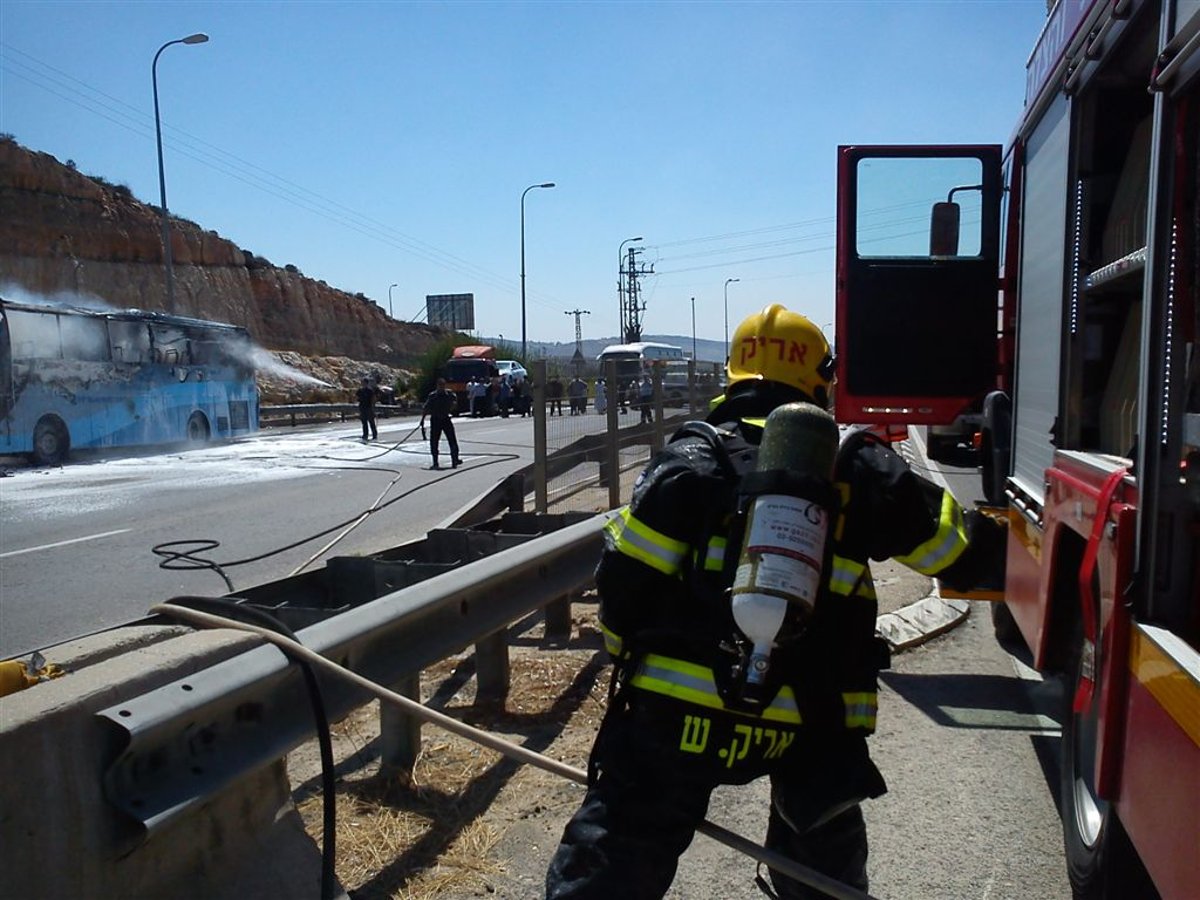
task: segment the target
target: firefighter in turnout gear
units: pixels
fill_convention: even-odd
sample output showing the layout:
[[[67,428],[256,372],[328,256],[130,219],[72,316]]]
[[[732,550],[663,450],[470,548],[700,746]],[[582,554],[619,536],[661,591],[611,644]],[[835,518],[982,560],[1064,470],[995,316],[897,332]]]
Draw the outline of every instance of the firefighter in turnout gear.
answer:
[[[600,595],[600,621],[615,670],[610,701],[589,760],[589,787],[579,809],[567,825],[546,877],[547,898],[661,898],[671,885],[678,861],[705,816],[711,791],[719,784],[744,784],[766,774],[772,782],[767,847],[865,892],[867,839],[860,801],[885,793],[885,782],[868,755],[867,739],[875,729],[878,671],[889,664],[887,645],[875,635],[877,604],[868,561],[891,558],[963,589],[1003,574],[1004,527],[974,511],[965,512],[948,492],[913,472],[887,444],[861,430],[844,439],[834,460],[828,535],[816,605],[801,626],[780,632],[771,654],[766,694],[750,705],[743,694],[747,639],[734,622],[730,597],[740,545],[738,491],[744,473],[753,471],[766,417],[779,406],[805,400],[826,409],[834,359],[822,333],[807,318],[775,304],[742,321],[732,339],[727,391],[703,422],[683,426],[640,476],[629,506],[610,522],[596,580]],[[771,880],[782,899],[826,896],[772,870]]]

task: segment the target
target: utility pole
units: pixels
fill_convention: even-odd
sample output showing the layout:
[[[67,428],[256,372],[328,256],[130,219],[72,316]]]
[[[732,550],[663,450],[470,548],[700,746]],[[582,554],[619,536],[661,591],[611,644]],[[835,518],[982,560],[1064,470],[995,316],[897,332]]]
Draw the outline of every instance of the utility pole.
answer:
[[[563,312],[567,315],[573,315],[575,318],[575,333],[576,355],[582,357],[582,342],[581,315],[591,315],[590,311],[578,309]]]
[[[645,310],[645,305],[640,299],[639,277],[653,273],[653,267],[637,261],[637,255],[642,249],[630,246],[628,250],[625,265],[621,274],[625,277],[625,286],[622,327],[622,338],[625,343],[640,342],[642,332],[641,315]]]
[[[626,316],[625,289],[625,262],[624,249],[626,244],[643,241],[643,237],[639,236],[623,240],[620,244],[618,254],[618,297],[619,305],[618,328],[618,342],[622,342],[625,330]]]

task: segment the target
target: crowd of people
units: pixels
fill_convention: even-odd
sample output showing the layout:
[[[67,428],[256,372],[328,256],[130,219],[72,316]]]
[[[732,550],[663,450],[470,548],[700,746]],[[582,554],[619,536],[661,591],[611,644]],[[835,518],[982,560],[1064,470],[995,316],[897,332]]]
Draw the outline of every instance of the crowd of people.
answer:
[[[516,414],[522,417],[532,415],[532,391],[527,379],[513,379],[506,375],[500,375],[489,378],[471,378],[467,384],[468,414],[472,417],[485,417],[495,415],[506,417]]]
[[[564,393],[567,399],[570,415],[582,415],[587,413],[589,394],[593,396],[593,409],[598,414],[606,414],[608,406],[607,388],[604,379],[595,379],[593,388],[578,374],[565,385],[558,375],[552,375],[547,379],[546,394],[549,416],[563,415],[562,402]],[[630,407],[640,412],[640,423],[652,422],[654,417],[653,408],[654,385],[651,376],[647,374],[639,381],[632,379],[619,384],[614,400],[618,405],[620,413],[628,414]]]

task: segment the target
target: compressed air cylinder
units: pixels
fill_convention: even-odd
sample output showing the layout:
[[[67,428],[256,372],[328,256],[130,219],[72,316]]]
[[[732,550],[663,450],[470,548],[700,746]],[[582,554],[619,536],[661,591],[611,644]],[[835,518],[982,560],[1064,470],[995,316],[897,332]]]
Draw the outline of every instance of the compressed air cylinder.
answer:
[[[748,510],[741,550],[732,590],[732,610],[735,622],[753,645],[746,675],[747,685],[761,684],[767,672],[771,649],[791,604],[797,604],[804,615],[812,612],[820,586],[830,512],[815,496],[802,496],[802,488],[795,493],[764,493],[754,497]],[[757,461],[757,472],[787,472],[813,484],[830,484],[839,441],[836,423],[826,411],[810,403],[793,403],[776,408],[767,419]]]

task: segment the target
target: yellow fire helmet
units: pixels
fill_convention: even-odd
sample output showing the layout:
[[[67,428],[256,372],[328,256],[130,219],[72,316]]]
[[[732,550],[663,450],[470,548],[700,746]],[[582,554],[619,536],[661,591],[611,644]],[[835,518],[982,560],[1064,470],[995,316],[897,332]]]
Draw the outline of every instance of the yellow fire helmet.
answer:
[[[828,343],[820,329],[804,316],[788,310],[782,304],[773,304],[743,320],[732,336],[727,371],[729,387],[750,379],[776,382],[799,390],[821,405],[827,403],[829,385],[834,374],[834,358]]]

